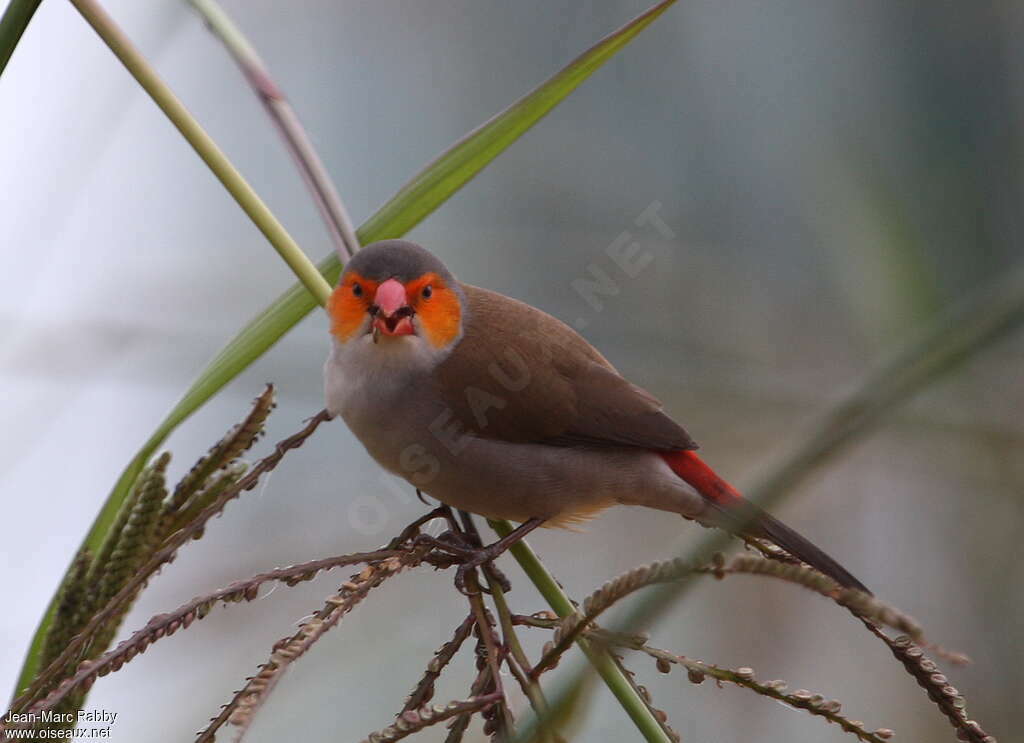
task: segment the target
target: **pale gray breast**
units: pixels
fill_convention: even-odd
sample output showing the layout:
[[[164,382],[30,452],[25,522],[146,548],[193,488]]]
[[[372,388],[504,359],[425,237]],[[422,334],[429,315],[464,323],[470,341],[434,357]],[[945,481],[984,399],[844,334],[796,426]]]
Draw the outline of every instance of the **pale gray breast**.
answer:
[[[392,339],[375,344],[368,335],[343,344],[335,342],[324,368],[325,401],[328,411],[341,417],[375,460],[387,469],[407,478],[411,465],[415,471],[417,449],[412,447],[422,443],[425,449],[433,449],[434,437],[429,426],[438,416],[442,404],[439,400],[431,404],[423,383],[424,375],[430,372],[422,368],[437,361],[423,357],[422,340],[411,337],[407,341]]]

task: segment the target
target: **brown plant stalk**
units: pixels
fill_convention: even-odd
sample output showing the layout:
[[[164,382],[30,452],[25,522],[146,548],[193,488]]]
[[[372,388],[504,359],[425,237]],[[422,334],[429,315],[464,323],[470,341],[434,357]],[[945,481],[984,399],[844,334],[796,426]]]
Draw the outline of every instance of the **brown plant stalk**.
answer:
[[[314,578],[319,572],[349,565],[380,560],[396,556],[399,552],[392,550],[380,550],[375,552],[351,554],[311,561],[273,570],[234,582],[223,588],[194,598],[170,612],[155,615],[141,628],[114,648],[93,661],[81,664],[73,675],[61,682],[53,692],[31,708],[35,712],[52,709],[77,687],[88,687],[98,678],[118,670],[161,638],[174,634],[177,630],[188,628],[195,620],[205,618],[215,604],[251,601],[257,598],[259,587],[268,582],[279,581],[290,587]]]
[[[645,653],[656,660],[658,670],[668,674],[672,665],[679,665],[687,669],[689,681],[699,684],[709,676],[720,683],[728,682],[748,689],[814,715],[820,716],[871,743],[885,743],[892,735],[892,731],[884,728],[869,732],[861,722],[843,717],[840,713],[841,704],[834,700],[826,701],[823,696],[802,690],[787,694],[785,682],[778,680],[762,682],[756,680],[752,668],[742,668],[731,670],[649,646],[647,636],[643,634],[631,635],[609,631],[592,624],[582,634],[596,644],[618,647]],[[544,629],[557,629],[562,621],[543,612],[529,616],[517,615],[513,617],[514,624]],[[661,720],[664,714],[652,707],[656,717]],[[649,696],[645,690],[639,693],[649,703]]]
[[[475,710],[464,710],[455,717],[449,728],[449,732],[445,739],[445,743],[461,743]],[[483,662],[478,669],[478,673],[470,688],[470,698],[476,698],[484,695],[491,696],[487,689],[493,686],[490,666]]]
[[[497,703],[497,713],[491,721],[500,740],[504,740],[513,732],[514,723],[502,685],[500,670],[505,655],[494,632],[494,621],[483,602],[483,595],[480,589],[477,571],[473,570],[468,573],[466,580],[466,587],[470,591],[469,602],[475,618],[475,631],[479,640],[478,652],[482,657],[482,661],[489,666],[495,693],[500,695],[501,701]]]
[[[263,663],[255,676],[249,678],[245,684],[197,736],[196,743],[208,743],[213,740],[217,731],[227,722],[240,727],[239,738],[247,729],[255,714],[265,701],[287,668],[307,651],[327,632],[339,623],[342,618],[364,599],[369,592],[389,578],[408,568],[415,567],[425,559],[426,547],[391,555],[383,559],[370,562],[363,571],[342,585],[337,592],[325,601],[325,605],[308,620],[292,635],[276,643],[268,660]]]
[[[452,638],[439,648],[429,663],[423,676],[407,699],[405,704],[397,717],[413,712],[427,705],[433,698],[435,680],[439,678],[443,670],[454,657],[470,634],[475,622],[475,615],[470,613],[466,618],[455,630]]]
[[[507,652],[505,662],[510,672],[520,686],[539,720],[546,720],[548,715],[548,703],[539,683],[529,676],[530,662],[517,636],[512,616],[499,580],[492,577],[489,570],[485,567],[484,574],[492,600],[497,611],[502,633],[502,640]],[[541,743],[562,743],[561,737],[547,724],[540,729],[538,738]]]
[[[786,692],[786,683],[780,680],[761,682],[755,679],[753,669],[742,667],[734,670],[722,668],[646,645],[629,647],[638,650],[657,660],[658,671],[668,673],[672,665],[679,665],[687,669],[689,681],[696,684],[702,683],[708,676],[720,683],[727,682],[751,690],[760,695],[774,699],[794,708],[804,710],[838,725],[844,730],[869,743],[886,743],[893,735],[893,731],[883,728],[869,732],[860,721],[849,719],[841,714],[841,704],[835,700],[826,700],[822,695],[800,690],[790,693]]]
[[[647,708],[669,738],[674,743],[681,743],[681,737],[668,723],[668,714],[655,706],[649,690],[643,685],[638,683],[636,679],[636,674],[625,666],[623,657],[611,652],[611,657]]]
[[[719,578],[733,574],[761,575],[785,580],[815,591],[847,608],[857,616],[881,622],[917,638],[921,637],[921,628],[913,619],[873,597],[855,589],[842,588],[829,578],[812,568],[753,555],[745,554],[736,556],[727,562],[721,555],[714,556],[710,565],[693,565],[681,559],[665,562],[658,562],[635,568],[607,582],[584,601],[582,610],[561,620],[553,638],[541,659],[530,673],[535,678],[556,664],[560,658],[597,617],[615,603],[640,588],[656,584],[685,580],[697,574],[709,574]]]
[[[442,706],[424,707],[414,711],[403,712],[395,723],[380,731],[369,735],[362,743],[393,743],[437,723],[462,715],[467,717],[503,700],[501,693],[495,692],[485,695],[472,697],[463,701],[454,701]]]
[[[985,731],[977,721],[969,719],[966,710],[966,701],[956,688],[949,684],[946,677],[932,660],[926,656],[922,647],[906,636],[891,638],[886,634],[872,621],[861,618],[869,630],[885,643],[893,654],[916,680],[957,731],[959,739],[975,743],[996,743],[996,739]]]

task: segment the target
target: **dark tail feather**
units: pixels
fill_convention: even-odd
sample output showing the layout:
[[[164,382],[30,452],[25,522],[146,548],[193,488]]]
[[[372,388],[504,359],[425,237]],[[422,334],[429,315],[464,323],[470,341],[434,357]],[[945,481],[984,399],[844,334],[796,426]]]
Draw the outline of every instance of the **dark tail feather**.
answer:
[[[843,586],[871,593],[863,584],[831,557],[795,531],[742,497],[738,491],[721,478],[692,451],[661,453],[662,458],[678,476],[697,490],[715,509],[720,518],[715,520],[715,524],[733,533],[742,533],[747,536],[767,539],[793,556],[822,572]]]
[[[872,593],[861,582],[831,557],[792,529],[768,514],[762,511],[757,525],[765,537],[782,549],[825,574],[844,587],[858,589],[866,593]]]

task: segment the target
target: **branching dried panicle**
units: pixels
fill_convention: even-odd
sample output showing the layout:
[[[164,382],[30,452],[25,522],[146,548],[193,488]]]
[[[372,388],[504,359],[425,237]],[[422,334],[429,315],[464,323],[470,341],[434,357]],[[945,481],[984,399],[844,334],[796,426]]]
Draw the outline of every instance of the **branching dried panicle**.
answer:
[[[720,578],[733,574],[742,573],[775,577],[808,588],[836,601],[860,616],[883,623],[918,638],[922,635],[921,628],[913,619],[873,597],[860,591],[840,588],[835,582],[812,568],[799,564],[778,561],[750,554],[740,554],[727,561],[720,555],[714,555],[711,565],[694,565],[679,559],[667,562],[658,562],[633,569],[613,579],[586,598],[580,611],[563,619],[543,657],[531,674],[534,678],[557,664],[558,660],[590,623],[611,606],[629,594],[645,586],[688,579],[697,574],[710,574]]]
[[[902,632],[920,642],[923,638],[923,631],[919,623],[911,617],[871,595],[856,589],[842,587],[820,572],[805,565],[747,554],[736,555],[727,561],[724,556],[719,553],[714,555],[710,566],[698,566],[693,571],[698,573],[711,574],[720,579],[728,575],[739,574],[761,575],[780,579],[809,589],[847,608],[858,617],[869,619]]]
[[[169,455],[163,455],[143,471],[118,515],[111,536],[94,557],[87,551],[78,556],[62,591],[43,657],[48,665],[12,708],[16,712],[72,709],[82,704],[87,690],[97,678],[118,670],[155,642],[205,617],[215,605],[254,600],[263,584],[276,580],[291,586],[338,566],[364,564],[363,570],[346,581],[296,632],[275,644],[268,659],[198,735],[197,741],[210,741],[229,722],[241,739],[288,667],[388,578],[425,563],[444,570],[472,558],[464,545],[482,545],[470,515],[461,513],[461,524],[445,505],[414,521],[381,550],[322,559],[268,571],[192,599],[171,612],[155,616],[115,648],[103,653],[134,598],[158,569],[174,558],[182,544],[202,534],[205,524],[233,498],[255,486],[262,474],[271,470],[289,450],[301,445],[329,416],[324,410],[247,472],[237,457],[254,443],[272,406],[272,388],[268,388],[245,419],[203,457],[168,497],[164,481]],[[761,554],[716,555],[705,565],[678,560],[641,566],[612,579],[589,596],[575,613],[561,619],[547,611],[528,616],[513,614],[505,597],[508,581],[491,566],[483,569],[495,615],[487,608],[476,568],[465,572],[471,612],[435,654],[392,725],[370,735],[363,743],[394,742],[441,722],[449,722],[446,743],[461,742],[474,716],[482,717],[484,733],[497,742],[514,739],[516,732],[502,680],[506,668],[527,697],[539,722],[533,740],[561,743],[557,729],[568,717],[569,706],[550,707],[538,681],[582,635],[595,647],[630,649],[653,657],[659,672],[681,665],[692,682],[731,683],[822,718],[869,743],[885,743],[893,733],[884,727],[872,731],[842,714],[839,702],[802,690],[787,692],[783,681],[758,681],[750,668],[727,669],[649,646],[647,636],[610,632],[596,625],[596,618],[616,603],[643,586],[691,579],[696,576],[761,575],[790,582],[829,598],[855,615],[890,648],[951,721],[962,739],[976,743],[995,743],[976,722],[968,720],[963,699],[922,651],[922,627],[910,617],[864,592],[843,588],[822,574],[767,545],[754,545]],[[477,638],[474,656],[477,673],[466,700],[430,707],[436,680],[473,635]],[[653,705],[650,694],[615,653],[608,654],[659,740],[679,741],[664,712]],[[537,664],[532,666],[515,632],[522,625],[554,631]],[[425,522],[442,517],[450,530],[436,539],[420,533]],[[906,636],[890,640],[880,626],[892,627]]]
[[[204,488],[217,471],[228,467],[255,443],[263,432],[265,421],[275,406],[273,386],[267,385],[266,389],[255,401],[252,409],[245,420],[235,426],[202,457],[198,461],[176,486],[171,496],[164,505],[162,513],[163,526],[165,531],[170,527],[176,514],[187,506],[190,499]]]
[[[205,508],[216,501],[223,494],[238,482],[248,469],[248,464],[241,461],[236,461],[228,464],[213,474],[207,484],[197,492],[192,495],[177,511],[164,514],[164,518],[162,534],[166,538],[195,520]],[[192,534],[192,539],[197,540],[203,536],[205,529],[198,529]]]
[[[105,649],[94,642],[95,638],[112,621],[122,614],[149,578],[161,567],[175,558],[179,548],[203,529],[208,520],[222,511],[226,504],[245,490],[254,488],[262,474],[273,469],[288,450],[300,446],[316,429],[319,425],[330,417],[324,410],[315,416],[296,434],[278,443],[273,453],[263,459],[244,477],[221,493],[188,524],[165,539],[103,607],[96,611],[46,668],[41,671],[26,690],[15,700],[10,711],[23,712],[39,701],[53,685],[67,675],[69,664],[78,662],[85,647],[90,646],[97,655]],[[273,390],[269,386],[267,391],[257,402],[258,406]],[[90,574],[96,569],[94,559]]]
[[[432,700],[434,693],[434,683],[440,676],[444,668],[454,657],[470,634],[475,624],[475,616],[471,613],[456,629],[452,638],[441,647],[430,661],[422,678],[408,698],[398,717],[417,710],[425,706]]]
[[[546,697],[539,683],[528,675],[531,663],[516,633],[514,617],[507,603],[502,585],[502,579],[494,573],[490,566],[483,571],[501,625],[503,646],[507,651],[504,659],[508,670],[519,685],[530,704],[538,720],[544,722],[538,726],[537,743],[565,743],[553,724],[549,724],[550,708]]]
[[[514,721],[504,693],[500,670],[507,652],[496,635],[494,619],[485,607],[482,594],[479,589],[476,572],[470,574],[466,585],[472,592],[468,599],[475,618],[474,633],[477,637],[476,652],[478,669],[489,668],[492,686],[486,690],[501,694],[502,702],[483,710],[484,726],[484,733],[499,741],[507,740],[510,733],[514,726]]]
[[[449,726],[449,731],[444,743],[461,743],[472,718],[473,712],[465,709],[455,717]],[[480,698],[489,688],[493,688],[491,677],[490,667],[485,663],[479,667],[477,675],[470,689],[470,698]]]
[[[187,629],[196,620],[205,618],[217,603],[227,604],[254,600],[263,584],[274,581],[284,583],[290,587],[315,578],[320,572],[348,565],[386,559],[398,555],[394,550],[382,550],[369,553],[357,553],[303,563],[262,573],[245,580],[237,581],[221,589],[192,599],[171,612],[154,616],[144,626],[114,648],[91,662],[83,663],[49,695],[32,707],[32,711],[42,711],[55,708],[76,689],[90,686],[97,678],[116,671],[163,637],[172,635],[180,629]]]
[[[67,644],[77,629],[84,622],[83,610],[88,604],[89,596],[88,592],[89,584],[88,574],[92,560],[92,553],[87,548],[77,555],[68,577],[60,590],[53,622],[46,638],[41,657],[41,663],[44,667],[53,661]]]
[[[43,658],[47,665],[56,659],[72,639],[98,610],[130,579],[140,564],[155,547],[157,521],[161,502],[166,495],[165,471],[171,457],[165,453],[143,471],[119,512],[109,536],[95,558],[83,565],[80,555],[66,581],[56,616],[45,640]],[[64,675],[71,674],[79,661],[95,657],[109,646],[134,597],[98,628],[92,641],[77,657],[71,657],[60,672]],[[73,712],[81,707],[86,696],[83,689],[66,697],[54,710],[61,713]],[[44,727],[65,729],[73,726],[62,721],[40,725]]]
[[[929,697],[943,713],[957,731],[958,739],[975,743],[996,743],[996,739],[984,731],[978,722],[969,719],[966,710],[966,701],[956,688],[949,684],[947,678],[933,661],[925,655],[924,650],[909,637],[905,636],[890,639],[876,624],[864,619],[865,626],[888,646],[893,654],[926,691]]]
[[[101,608],[126,585],[163,539],[158,530],[161,503],[166,496],[165,472],[171,456],[165,452],[140,477],[135,489],[136,494],[127,519],[116,538],[108,560],[101,563],[98,559],[94,564],[90,577],[95,587],[94,604],[89,607],[91,612]],[[110,644],[134,597],[99,631],[93,645],[100,653]]]
[[[361,601],[374,588],[403,570],[418,565],[425,558],[425,549],[418,549],[372,561],[364,569],[342,585],[336,594],[329,597],[322,608],[300,626],[297,632],[275,644],[269,659],[261,665],[257,674],[249,678],[243,688],[236,692],[232,699],[198,736],[196,741],[212,741],[217,731],[227,722],[245,729],[251,722],[254,715],[290,664],[302,655]]]
[[[653,563],[633,569],[607,582],[585,599],[581,610],[564,618],[557,626],[552,641],[546,644],[542,658],[529,674],[536,679],[546,670],[554,667],[573,643],[601,613],[623,598],[641,587],[678,580],[692,576],[695,568],[681,559],[668,562]]]
[[[786,692],[787,684],[780,680],[761,682],[755,678],[753,669],[744,667],[733,670],[725,669],[643,644],[638,646],[630,644],[630,648],[643,652],[655,659],[657,669],[663,673],[669,673],[673,665],[679,665],[687,670],[688,679],[693,683],[699,684],[709,677],[716,680],[719,684],[725,682],[749,689],[760,695],[775,699],[794,708],[801,709],[837,724],[845,731],[856,735],[859,739],[873,743],[886,743],[893,735],[892,731],[884,728],[868,731],[862,722],[844,717],[841,713],[841,703],[836,700],[827,700],[822,696],[801,689],[791,693]]]
[[[396,722],[381,731],[370,734],[362,743],[393,743],[428,727],[460,715],[470,716],[474,713],[501,702],[503,697],[500,693],[493,693],[461,701],[453,701],[443,706],[423,707],[417,710],[403,711]]]
[[[616,654],[612,654],[612,658],[621,670],[625,678],[657,721],[668,738],[674,743],[682,743],[681,736],[668,724],[668,715],[662,710],[654,706],[652,697],[648,689],[636,681],[636,674],[625,666],[623,656]]]
[[[885,641],[957,729],[962,739],[977,743],[995,743],[976,722],[967,720],[964,700],[937,670],[933,662],[925,658],[923,668],[919,663],[924,653],[914,642],[920,642],[923,634],[920,625],[908,615],[861,591],[843,588],[811,567],[785,560],[742,553],[728,561],[720,554],[714,556],[710,565],[691,566],[679,560],[636,568],[608,582],[586,599],[581,610],[561,620],[541,615],[515,617],[515,623],[555,629],[554,638],[545,645],[543,657],[530,673],[533,679],[553,666],[581,633],[604,643],[617,644],[647,651],[646,638],[633,638],[604,631],[593,624],[598,615],[625,596],[643,586],[683,579],[694,574],[711,574],[718,578],[741,573],[779,578],[817,592],[849,610]],[[870,734],[860,723],[842,717],[834,703],[826,703],[822,697],[801,692],[785,695],[772,684],[760,684],[743,676],[748,669],[732,672],[701,664],[678,656],[672,662],[667,653],[658,666],[663,669],[668,662],[688,663],[692,681],[702,677],[698,672],[741,685],[826,718],[865,740],[884,740],[892,733],[884,727]],[[890,640],[879,628],[880,623],[890,626],[909,635],[898,641]]]
[[[837,700],[827,701],[823,696],[802,690],[786,694],[786,683],[780,680],[760,682],[755,679],[753,670],[749,668],[730,670],[650,646],[646,634],[631,635],[609,631],[592,624],[584,633],[586,637],[597,644],[619,647],[642,652],[655,659],[658,672],[669,673],[673,665],[679,665],[687,669],[688,678],[692,683],[699,684],[709,677],[714,679],[720,684],[726,682],[749,689],[757,693],[824,718],[861,739],[873,743],[883,743],[893,737],[893,732],[885,727],[871,732],[865,728],[862,722],[844,717],[840,714],[841,706]],[[563,623],[545,612],[535,615],[514,617],[516,624],[546,629],[558,629]],[[645,702],[650,704],[650,698],[643,687],[638,687]],[[665,713],[655,710],[656,717],[660,720]]]
[[[922,629],[914,619],[870,595],[854,589],[845,589],[836,585],[824,576],[805,566],[786,565],[784,569],[766,569],[762,560],[746,555],[736,556],[727,566],[721,556],[716,556],[715,573],[718,578],[731,573],[770,574],[797,583],[831,598],[838,604],[846,608],[866,625],[870,631],[886,643],[895,656],[926,691],[929,697],[950,721],[961,739],[976,743],[995,743],[995,738],[987,734],[976,721],[969,720],[965,712],[966,702],[955,687],[948,684],[946,676],[938,671],[936,664],[924,655]],[[933,646],[942,656],[958,664],[969,662],[965,655]],[[888,626],[906,634],[894,640],[884,633],[878,625]]]

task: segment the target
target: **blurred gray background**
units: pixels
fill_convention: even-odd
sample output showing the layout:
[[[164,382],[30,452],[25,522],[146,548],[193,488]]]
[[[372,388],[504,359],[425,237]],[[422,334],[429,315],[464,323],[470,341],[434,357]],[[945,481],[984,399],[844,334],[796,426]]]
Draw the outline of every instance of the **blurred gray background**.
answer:
[[[706,459],[738,486],[750,485],[807,435],[814,421],[944,308],[1022,261],[1023,6],[1013,2],[969,3],[780,0],[771,4],[698,0],[675,7],[410,236],[438,253],[462,279],[524,299],[578,326],[628,377],[655,393],[700,442]],[[10,689],[32,630],[74,550],[124,464],[211,356],[293,279],[266,242],[68,3],[45,1],[0,83],[0,316],[3,320],[0,479],[3,519],[0,679]],[[1024,578],[1018,537],[1024,521],[1024,339],[1019,334],[980,355],[900,409],[885,426],[812,477],[777,510],[783,519],[839,558],[880,595],[923,621],[929,638],[972,655],[972,667],[946,669],[976,717],[1002,741],[1020,740],[1015,713],[1024,692],[1020,669]],[[226,7],[251,37],[303,119],[358,223],[434,155],[645,7],[644,2],[279,2],[231,0]],[[896,730],[900,741],[953,740],[953,732],[888,652],[836,606],[786,584],[741,577],[703,584],[653,630],[652,644],[838,698],[849,716]],[[406,487],[383,475],[339,422],[285,460],[264,485],[236,502],[149,587],[128,619],[125,631],[199,593],[277,565],[374,547],[424,510]],[[433,652],[467,611],[444,575],[424,571],[388,583],[295,666],[254,725],[250,740],[359,739],[389,723]],[[120,712],[114,741],[187,741],[270,650],[345,577],[340,571],[213,614],[96,685],[88,706]],[[318,215],[263,112],[221,47],[182,2],[110,0],[108,8],[312,256],[329,251]],[[327,346],[325,319],[316,312],[172,437],[173,473],[181,474],[244,410],[266,380],[278,384],[280,403],[254,459],[321,407],[321,366]],[[630,662],[686,741],[845,740],[840,729],[736,688],[697,687],[636,657]],[[702,536],[699,527],[657,513],[618,509],[579,534],[542,532],[530,540],[575,597],[632,565],[668,556]],[[578,740],[632,741],[638,734],[602,689],[578,731]],[[625,229],[653,259],[636,278],[617,273],[604,251]],[[619,290],[596,312],[571,286],[595,266],[614,276]],[[473,672],[465,655],[439,683],[437,701],[464,697]],[[506,560],[518,611],[546,608],[528,581]],[[634,223],[655,201],[674,238]]]

